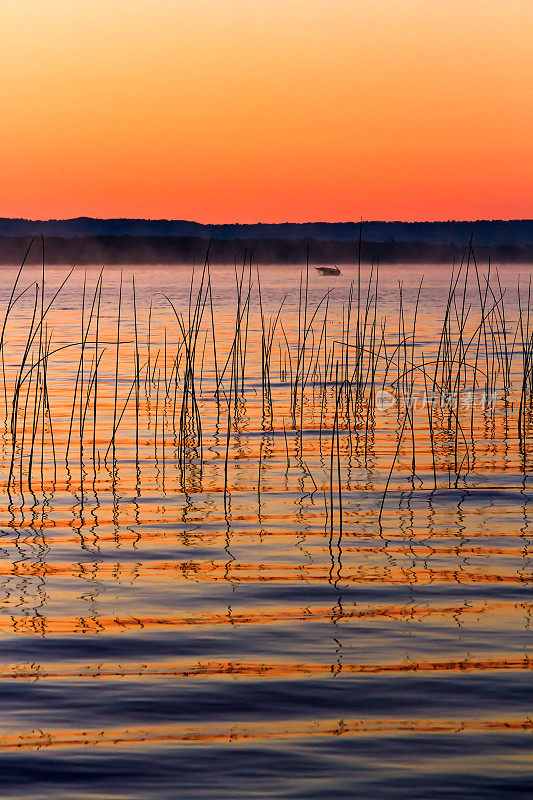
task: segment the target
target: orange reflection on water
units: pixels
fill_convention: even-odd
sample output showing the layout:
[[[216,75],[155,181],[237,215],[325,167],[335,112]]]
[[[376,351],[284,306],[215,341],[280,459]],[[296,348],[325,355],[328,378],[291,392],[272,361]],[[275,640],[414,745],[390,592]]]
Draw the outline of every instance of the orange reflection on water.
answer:
[[[280,722],[274,727],[265,723],[254,723],[227,725],[215,724],[200,726],[152,726],[148,728],[119,728],[102,731],[43,731],[13,734],[0,736],[0,750],[63,748],[88,746],[125,747],[142,744],[153,746],[174,743],[227,743],[240,741],[315,737],[313,736],[396,735],[415,733],[440,734],[477,733],[492,732],[509,733],[533,730],[533,723],[530,718],[510,718],[498,719],[423,719],[323,720],[312,722]]]

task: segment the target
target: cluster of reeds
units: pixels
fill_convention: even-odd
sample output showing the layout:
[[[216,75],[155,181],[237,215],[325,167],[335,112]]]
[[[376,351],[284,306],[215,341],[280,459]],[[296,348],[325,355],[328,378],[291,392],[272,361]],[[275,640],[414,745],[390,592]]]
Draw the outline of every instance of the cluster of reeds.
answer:
[[[442,305],[437,335],[419,334],[422,282],[408,303],[401,279],[398,283],[397,309],[387,317],[381,313],[379,269],[374,265],[363,279],[360,260],[344,303],[332,302],[332,288],[311,304],[309,263],[300,276],[297,308],[287,312],[287,297],[269,310],[258,269],[253,269],[251,257],[235,270],[235,305],[232,325],[219,323],[208,255],[202,268],[192,270],[187,304],[180,308],[170,291],[155,294],[148,309],[140,309],[134,277],[127,287],[121,273],[114,320],[103,319],[104,271],[89,291],[86,274],[81,292],[79,334],[72,330],[73,341],[55,343],[51,320],[73,271],[47,296],[44,244],[40,278],[23,285],[27,252],[15,280],[3,316],[0,339],[5,419],[3,485],[8,493],[44,490],[64,480],[84,497],[84,488],[105,478],[114,488],[121,469],[134,458],[134,483],[139,491],[143,467],[152,462],[164,481],[170,467],[178,473],[181,491],[201,490],[207,450],[221,472],[226,515],[232,491],[232,468],[239,457],[234,445],[247,408],[259,402],[262,435],[276,435],[287,476],[293,463],[306,474],[315,491],[322,489],[330,524],[342,523],[343,497],[354,458],[380,490],[379,518],[391,483],[398,477],[413,489],[461,486],[476,471],[477,441],[499,426],[500,438],[514,447],[525,472],[533,406],[533,316],[531,312],[531,285],[520,287],[512,315],[498,271],[479,268],[471,242],[462,263],[451,268],[448,293]],[[256,489],[260,504],[266,459],[274,458],[261,437],[257,453]],[[21,342],[9,339],[13,321],[22,317],[27,323]],[[67,360],[71,371],[68,379],[57,378]],[[491,402],[475,403],[476,396]],[[54,412],[54,400],[62,411]]]

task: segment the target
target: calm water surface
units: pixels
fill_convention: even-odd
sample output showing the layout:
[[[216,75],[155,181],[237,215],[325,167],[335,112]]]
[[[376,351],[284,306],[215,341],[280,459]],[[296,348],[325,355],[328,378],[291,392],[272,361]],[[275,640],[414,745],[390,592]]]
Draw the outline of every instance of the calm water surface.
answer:
[[[522,359],[516,333],[518,279],[527,290],[528,268],[504,267],[500,272],[509,338],[513,387],[505,398],[496,379],[495,411],[463,408],[461,435],[441,426],[432,452],[427,431],[427,408],[419,408],[405,427],[395,380],[408,363],[432,363],[438,350],[451,271],[449,267],[382,267],[377,305],[364,269],[362,299],[378,320],[365,351],[377,353],[383,330],[389,343],[375,363],[382,374],[385,354],[395,362],[385,384],[394,400],[370,421],[364,413],[332,436],[338,385],[329,355],[334,341],[350,343],[347,303],[356,268],[347,266],[338,280],[309,275],[307,325],[312,322],[300,373],[307,377],[292,414],[290,373],[296,374],[301,268],[261,268],[262,326],[256,272],[243,278],[238,384],[230,381],[236,314],[235,268],[212,267],[213,318],[208,299],[198,330],[195,361],[195,394],[200,420],[180,422],[187,362],[179,324],[165,293],[189,326],[190,267],[130,268],[122,272],[122,304],[117,363],[117,316],[120,270],[104,270],[97,344],[95,311],[88,327],[99,268],[76,269],[49,310],[26,358],[13,444],[11,415],[17,371],[23,360],[41,270],[26,267],[6,326],[1,406],[0,595],[0,793],[3,798],[410,798],[526,798],[532,777],[530,688],[531,540],[533,501],[529,439],[519,444],[516,423]],[[479,286],[471,277],[464,306],[453,313],[475,335]],[[394,351],[394,336],[410,343],[420,277],[424,276],[416,328],[416,351]],[[51,267],[46,272],[45,309],[68,270]],[[264,396],[260,354],[271,335],[270,396]],[[3,267],[0,301],[3,317],[17,270]],[[135,274],[140,379],[137,385],[131,275]],[[347,348],[337,345],[336,364],[342,371]],[[402,280],[404,315],[400,314],[398,279]],[[201,275],[196,269],[192,316]],[[381,517],[378,510],[393,465]],[[79,343],[87,340],[81,371]],[[474,361],[477,338],[467,357]],[[501,360],[491,370],[501,376]]]

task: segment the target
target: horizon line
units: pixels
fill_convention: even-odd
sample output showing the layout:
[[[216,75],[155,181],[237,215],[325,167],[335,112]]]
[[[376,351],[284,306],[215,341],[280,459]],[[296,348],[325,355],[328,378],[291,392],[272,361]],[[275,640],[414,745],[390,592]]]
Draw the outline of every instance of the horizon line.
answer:
[[[367,219],[323,220],[319,219],[299,221],[286,220],[265,222],[260,220],[253,222],[241,222],[237,221],[221,222],[205,222],[193,219],[173,217],[135,217],[127,216],[101,217],[85,215],[71,217],[52,217],[39,219],[28,217],[13,217],[1,216],[0,221],[19,221],[39,223],[56,222],[73,222],[81,220],[86,220],[108,222],[120,221],[143,222],[176,222],[192,224],[203,226],[212,226],[295,225],[322,224],[327,225],[349,224],[360,225],[377,223],[384,224],[433,224],[456,223],[463,224],[485,222],[533,222],[533,217],[493,218],[472,218],[458,219],[454,218],[440,219]]]

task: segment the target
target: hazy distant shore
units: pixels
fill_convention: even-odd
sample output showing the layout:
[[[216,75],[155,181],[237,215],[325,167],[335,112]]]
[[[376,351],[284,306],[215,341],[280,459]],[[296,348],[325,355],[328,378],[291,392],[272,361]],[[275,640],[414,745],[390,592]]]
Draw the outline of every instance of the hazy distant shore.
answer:
[[[150,264],[203,263],[209,242],[204,236],[152,236],[127,236],[45,237],[45,260],[50,264]],[[359,242],[355,239],[349,241],[314,239],[251,238],[227,239],[214,238],[210,242],[209,259],[211,264],[239,262],[251,256],[254,264],[305,264],[308,247],[310,264],[331,263],[352,263],[358,259]],[[461,260],[468,244],[393,241],[385,242],[362,241],[361,258],[363,263],[450,263]],[[533,244],[475,245],[475,256],[482,262],[489,258],[496,263],[533,263]],[[20,264],[31,238],[13,237],[0,236],[0,264]],[[35,241],[27,263],[38,263],[41,259],[41,246]]]
[[[223,240],[306,240],[319,240],[352,242],[359,239],[362,225],[362,238],[369,242],[399,242],[465,245],[472,235],[475,245],[494,246],[498,245],[533,246],[533,219],[459,221],[455,220],[418,222],[366,220],[361,223],[353,222],[253,223],[205,224],[189,220],[141,219],[103,219],[87,217],[69,219],[55,220],[35,220],[15,218],[0,218],[0,236],[17,237],[43,235],[47,237],[72,238],[104,236],[165,237],[179,238],[184,237]]]

